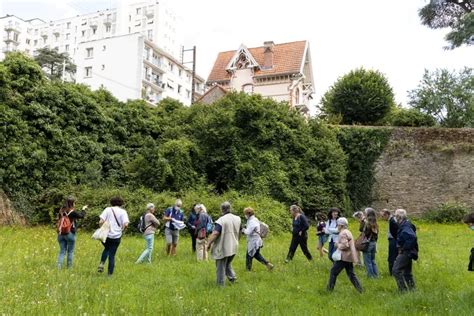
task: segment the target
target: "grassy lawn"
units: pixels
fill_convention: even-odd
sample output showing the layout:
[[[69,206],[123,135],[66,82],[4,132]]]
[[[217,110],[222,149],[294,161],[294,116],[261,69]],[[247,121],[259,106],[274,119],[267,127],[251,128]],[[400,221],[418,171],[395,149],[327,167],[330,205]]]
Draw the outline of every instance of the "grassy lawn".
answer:
[[[221,288],[215,287],[215,269],[214,262],[197,263],[190,249],[190,239],[182,237],[176,258],[164,257],[164,241],[162,236],[157,236],[155,243],[154,262],[150,265],[135,265],[134,262],[144,248],[144,240],[139,236],[128,236],[123,239],[116,257],[116,271],[112,278],[100,275],[96,271],[102,247],[98,242],[90,239],[90,232],[79,231],[76,246],[74,266],[71,270],[57,271],[55,261],[59,250],[54,230],[47,228],[0,228],[0,314],[35,315],[130,315],[157,314],[296,315],[372,315],[474,315],[474,273],[467,271],[468,255],[474,239],[474,234],[463,225],[441,225],[418,223],[420,258],[414,265],[414,273],[418,288],[416,292],[401,295],[397,293],[395,281],[389,276],[386,260],[387,242],[383,235],[379,242],[377,260],[381,276],[378,280],[368,280],[363,269],[355,269],[366,291],[361,296],[355,291],[344,273],[339,276],[335,291],[331,294],[325,291],[331,265],[327,258],[308,263],[299,249],[290,264],[283,264],[290,241],[290,235],[270,237],[262,251],[263,255],[275,264],[275,270],[269,273],[262,264],[254,262],[254,272],[245,272],[245,239],[241,240],[239,254],[234,263],[239,283]],[[316,240],[313,227],[309,241],[310,249],[315,254]],[[385,234],[387,226],[383,222],[380,227]]]

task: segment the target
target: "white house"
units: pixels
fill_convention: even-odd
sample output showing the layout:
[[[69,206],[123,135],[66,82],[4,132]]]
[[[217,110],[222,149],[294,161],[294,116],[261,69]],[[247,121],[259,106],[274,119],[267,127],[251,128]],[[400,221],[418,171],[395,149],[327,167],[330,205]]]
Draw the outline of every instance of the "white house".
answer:
[[[206,84],[211,88],[201,100],[208,103],[214,101],[206,96],[211,95],[222,95],[222,93],[214,93],[210,90],[224,90],[242,91],[246,93],[257,93],[278,101],[286,101],[290,106],[298,109],[304,113],[308,113],[308,106],[314,92],[312,67],[310,50],[308,41],[301,41],[279,44],[269,41],[260,47],[248,48],[243,44],[236,50],[219,53]]]

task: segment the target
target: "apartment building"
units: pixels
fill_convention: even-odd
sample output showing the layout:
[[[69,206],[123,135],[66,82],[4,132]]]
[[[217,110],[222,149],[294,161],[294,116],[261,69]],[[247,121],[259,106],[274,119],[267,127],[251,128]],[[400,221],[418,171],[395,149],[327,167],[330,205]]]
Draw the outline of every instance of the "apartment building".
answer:
[[[0,17],[0,33],[4,33],[1,45],[0,60],[4,58],[6,51],[22,51],[32,56],[37,48],[49,47],[69,54],[78,68],[75,78],[76,82],[88,84],[92,88],[105,87],[121,100],[144,97],[147,101],[154,104],[163,97],[172,97],[190,105],[191,80],[186,79],[191,76],[191,72],[180,64],[182,41],[179,17],[163,2],[146,0],[137,2],[129,1],[121,1],[119,7],[108,9],[64,19],[46,22],[39,19],[25,20],[13,15]],[[145,72],[154,66],[144,58],[145,47],[154,51],[149,59],[156,55],[168,66],[159,69],[166,71],[160,75],[160,82],[165,83],[160,89],[147,83]],[[196,76],[197,96],[204,87],[202,78]]]

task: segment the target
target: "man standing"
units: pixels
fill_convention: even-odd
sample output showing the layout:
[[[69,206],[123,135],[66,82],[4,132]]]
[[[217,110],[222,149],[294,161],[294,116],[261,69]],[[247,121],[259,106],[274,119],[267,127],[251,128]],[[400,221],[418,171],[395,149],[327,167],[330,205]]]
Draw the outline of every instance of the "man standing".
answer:
[[[389,228],[387,232],[388,240],[388,258],[389,272],[391,276],[392,274],[393,266],[397,256],[397,240],[398,224],[395,218],[389,210],[385,209],[381,211],[381,217],[389,223]]]
[[[393,270],[393,275],[395,278],[400,292],[404,292],[408,290],[415,290],[415,282],[412,273],[412,260],[418,260],[418,246],[416,232],[416,228],[407,218],[406,211],[403,209],[397,209],[395,212],[395,217],[399,227],[397,234],[397,241],[398,255],[394,263]]]
[[[178,243],[179,237],[179,230],[185,227],[184,221],[184,213],[182,209],[181,210],[182,202],[180,199],[177,199],[174,206],[168,208],[165,211],[163,219],[166,222],[165,227],[166,249],[168,257],[169,255],[176,256],[176,248]]]
[[[241,218],[231,213],[231,204],[228,202],[224,202],[221,206],[221,216],[215,223],[214,229],[209,239],[208,245],[212,256],[216,261],[216,269],[217,283],[220,287],[225,285],[225,277],[227,277],[232,284],[236,281],[236,276],[231,264],[238,249],[239,241],[239,234],[241,222]]]

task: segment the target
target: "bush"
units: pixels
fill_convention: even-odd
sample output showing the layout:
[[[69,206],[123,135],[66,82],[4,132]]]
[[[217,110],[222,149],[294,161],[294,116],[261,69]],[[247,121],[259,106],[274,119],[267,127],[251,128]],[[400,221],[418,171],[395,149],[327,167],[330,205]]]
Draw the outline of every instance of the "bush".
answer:
[[[392,89],[384,75],[377,71],[367,70],[361,68],[352,71],[341,78],[326,92],[321,101],[323,116],[326,116],[329,121],[334,121],[334,116],[342,116],[342,124],[357,124],[370,125],[380,120],[387,115],[394,104],[394,95]]]
[[[435,119],[431,116],[420,111],[416,109],[395,108],[387,117],[384,125],[398,126],[417,127],[427,127],[434,126],[436,123]]]
[[[128,211],[130,221],[129,232],[138,232],[136,228],[140,217],[145,210],[146,203],[153,202],[157,210],[157,216],[160,220],[163,211],[173,204],[178,197],[183,200],[183,207],[186,217],[194,204],[203,203],[211,216],[215,221],[220,215],[220,204],[225,201],[230,201],[236,214],[243,218],[243,209],[249,206],[255,209],[257,217],[268,224],[273,232],[284,232],[290,229],[290,220],[286,205],[263,196],[242,195],[234,191],[229,191],[221,195],[217,195],[203,188],[184,192],[179,195],[168,192],[156,193],[148,189],[137,189],[104,187],[96,188],[84,186],[78,187],[67,187],[59,189],[51,189],[41,196],[35,204],[34,214],[49,214],[40,218],[46,223],[54,223],[58,210],[66,196],[73,195],[77,200],[76,208],[78,209],[87,204],[89,208],[86,218],[79,221],[79,226],[87,230],[98,228],[98,217],[105,207],[110,206],[110,198],[114,196],[121,196],[125,202],[124,208]]]
[[[456,223],[461,222],[464,216],[470,212],[470,211],[466,205],[454,202],[447,202],[434,209],[430,210],[423,214],[423,218],[429,221],[440,223]]]

